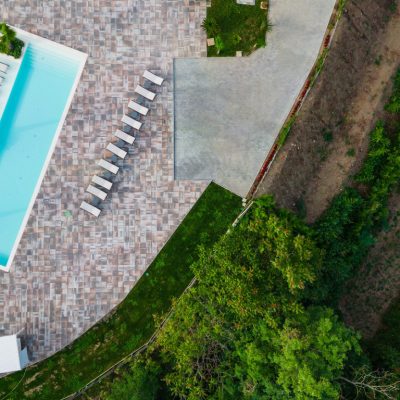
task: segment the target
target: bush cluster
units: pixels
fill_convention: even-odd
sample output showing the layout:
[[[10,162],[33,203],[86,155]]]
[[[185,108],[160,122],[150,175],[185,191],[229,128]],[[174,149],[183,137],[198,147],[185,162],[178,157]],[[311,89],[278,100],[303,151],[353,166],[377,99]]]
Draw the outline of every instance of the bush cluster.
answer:
[[[22,50],[24,46],[24,42],[16,37],[16,32],[12,29],[5,23],[0,23],[0,52],[11,56],[15,58],[20,58],[22,54]]]

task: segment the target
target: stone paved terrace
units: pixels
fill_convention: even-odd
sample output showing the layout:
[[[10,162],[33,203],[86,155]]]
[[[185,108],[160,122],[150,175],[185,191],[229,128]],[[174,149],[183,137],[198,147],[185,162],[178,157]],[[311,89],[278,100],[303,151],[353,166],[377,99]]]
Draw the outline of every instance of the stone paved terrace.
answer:
[[[177,179],[213,179],[217,183],[242,196],[246,196],[295,101],[317,57],[336,0],[270,0],[270,18],[273,25],[272,31],[268,35],[266,48],[258,50],[249,57],[237,58],[179,59],[175,61],[175,175]]]
[[[172,57],[199,57],[205,55],[205,39],[200,25],[205,16],[207,0],[54,0],[48,1],[26,0],[0,0],[0,19],[20,28],[87,53],[89,57],[65,124],[10,272],[0,274],[0,335],[15,333],[25,325],[28,335],[32,335],[33,355],[35,360],[48,356],[73,340],[123,299],[205,188],[205,182],[173,182],[173,128]],[[81,200],[85,198],[84,190],[92,177],[99,169],[96,164],[114,129],[122,126],[119,122],[144,69],[150,69],[168,78],[146,119],[138,140],[123,165],[116,189],[105,203],[103,215],[97,220],[78,210]]]

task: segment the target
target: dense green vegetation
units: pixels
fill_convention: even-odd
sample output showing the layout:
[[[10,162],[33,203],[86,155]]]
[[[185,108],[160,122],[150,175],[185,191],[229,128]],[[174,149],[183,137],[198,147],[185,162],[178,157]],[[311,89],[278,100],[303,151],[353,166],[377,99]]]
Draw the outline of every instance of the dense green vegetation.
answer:
[[[214,38],[216,45],[208,47],[208,56],[234,56],[237,51],[242,51],[244,55],[248,55],[256,49],[266,45],[266,34],[271,26],[268,21],[268,11],[260,8],[261,0],[256,0],[255,6],[237,4],[235,0],[211,0],[211,6],[207,10],[207,16],[202,25],[206,32],[208,38]]]
[[[239,197],[212,183],[193,208],[133,289],[111,316],[96,325],[67,348],[48,359],[28,369],[22,383],[7,399],[58,399],[75,391],[126,355],[144,343],[155,331],[154,314],[162,314],[170,308],[172,299],[180,295],[194,276],[188,266],[198,258],[196,249],[200,244],[206,248],[216,241],[228,228],[240,211],[241,201]],[[24,373],[17,373],[0,380],[0,398],[10,391],[22,377]]]
[[[24,42],[16,37],[16,32],[4,23],[0,23],[0,52],[14,57],[15,58],[21,58],[22,50],[24,46]]]
[[[359,352],[358,337],[353,331],[345,327],[331,309],[321,306],[305,306],[305,287],[314,282],[321,267],[322,255],[312,238],[312,231],[298,217],[284,210],[277,209],[269,196],[256,201],[251,210],[229,234],[224,235],[212,250],[201,248],[199,260],[191,266],[198,283],[175,304],[174,311],[147,357],[147,373],[152,377],[159,375],[158,391],[150,399],[174,397],[193,400],[202,399],[337,399],[340,391],[339,379],[349,354]],[[142,359],[131,364],[131,371],[122,375],[125,381],[128,375],[137,376],[139,370],[144,371]],[[110,398],[115,398],[115,391],[123,398],[135,399],[140,397],[129,397],[129,388],[122,396],[120,383],[111,387]],[[167,388],[169,395],[160,396]],[[150,366],[157,365],[157,372]],[[109,398],[104,391],[102,398]]]

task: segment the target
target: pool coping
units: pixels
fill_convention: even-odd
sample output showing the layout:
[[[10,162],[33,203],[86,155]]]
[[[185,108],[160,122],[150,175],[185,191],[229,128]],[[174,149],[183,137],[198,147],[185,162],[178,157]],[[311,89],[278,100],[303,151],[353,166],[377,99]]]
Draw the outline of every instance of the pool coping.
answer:
[[[0,272],[9,272],[30,215],[38,194],[44,177],[46,173],[57,143],[67,115],[77,88],[88,57],[88,54],[82,52],[31,33],[12,26],[9,26],[16,31],[18,37],[25,42],[24,52],[30,43],[45,44],[47,48],[52,48],[66,52],[75,57],[79,62],[79,67],[68,97],[61,117],[44,162],[34,190],[17,235],[8,259],[6,265],[0,264]],[[13,87],[18,74],[17,72],[12,87]],[[22,63],[22,56],[19,63]]]

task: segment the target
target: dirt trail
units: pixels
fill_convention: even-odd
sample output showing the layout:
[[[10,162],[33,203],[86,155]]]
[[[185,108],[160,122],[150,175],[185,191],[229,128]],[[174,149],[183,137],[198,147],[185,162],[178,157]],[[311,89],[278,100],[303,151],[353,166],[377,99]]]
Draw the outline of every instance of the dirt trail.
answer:
[[[324,210],[333,196],[338,193],[348,177],[356,171],[366,151],[368,134],[377,120],[391,89],[390,79],[400,62],[400,12],[391,10],[392,1],[382,1],[378,2],[370,0],[358,1],[353,0],[348,2],[343,16],[338,26],[331,49],[322,72],[310,94],[306,100],[283,149],[279,153],[269,172],[258,188],[257,195],[268,193],[274,194],[279,205],[292,209],[306,206],[306,217],[309,222],[314,221]]]

